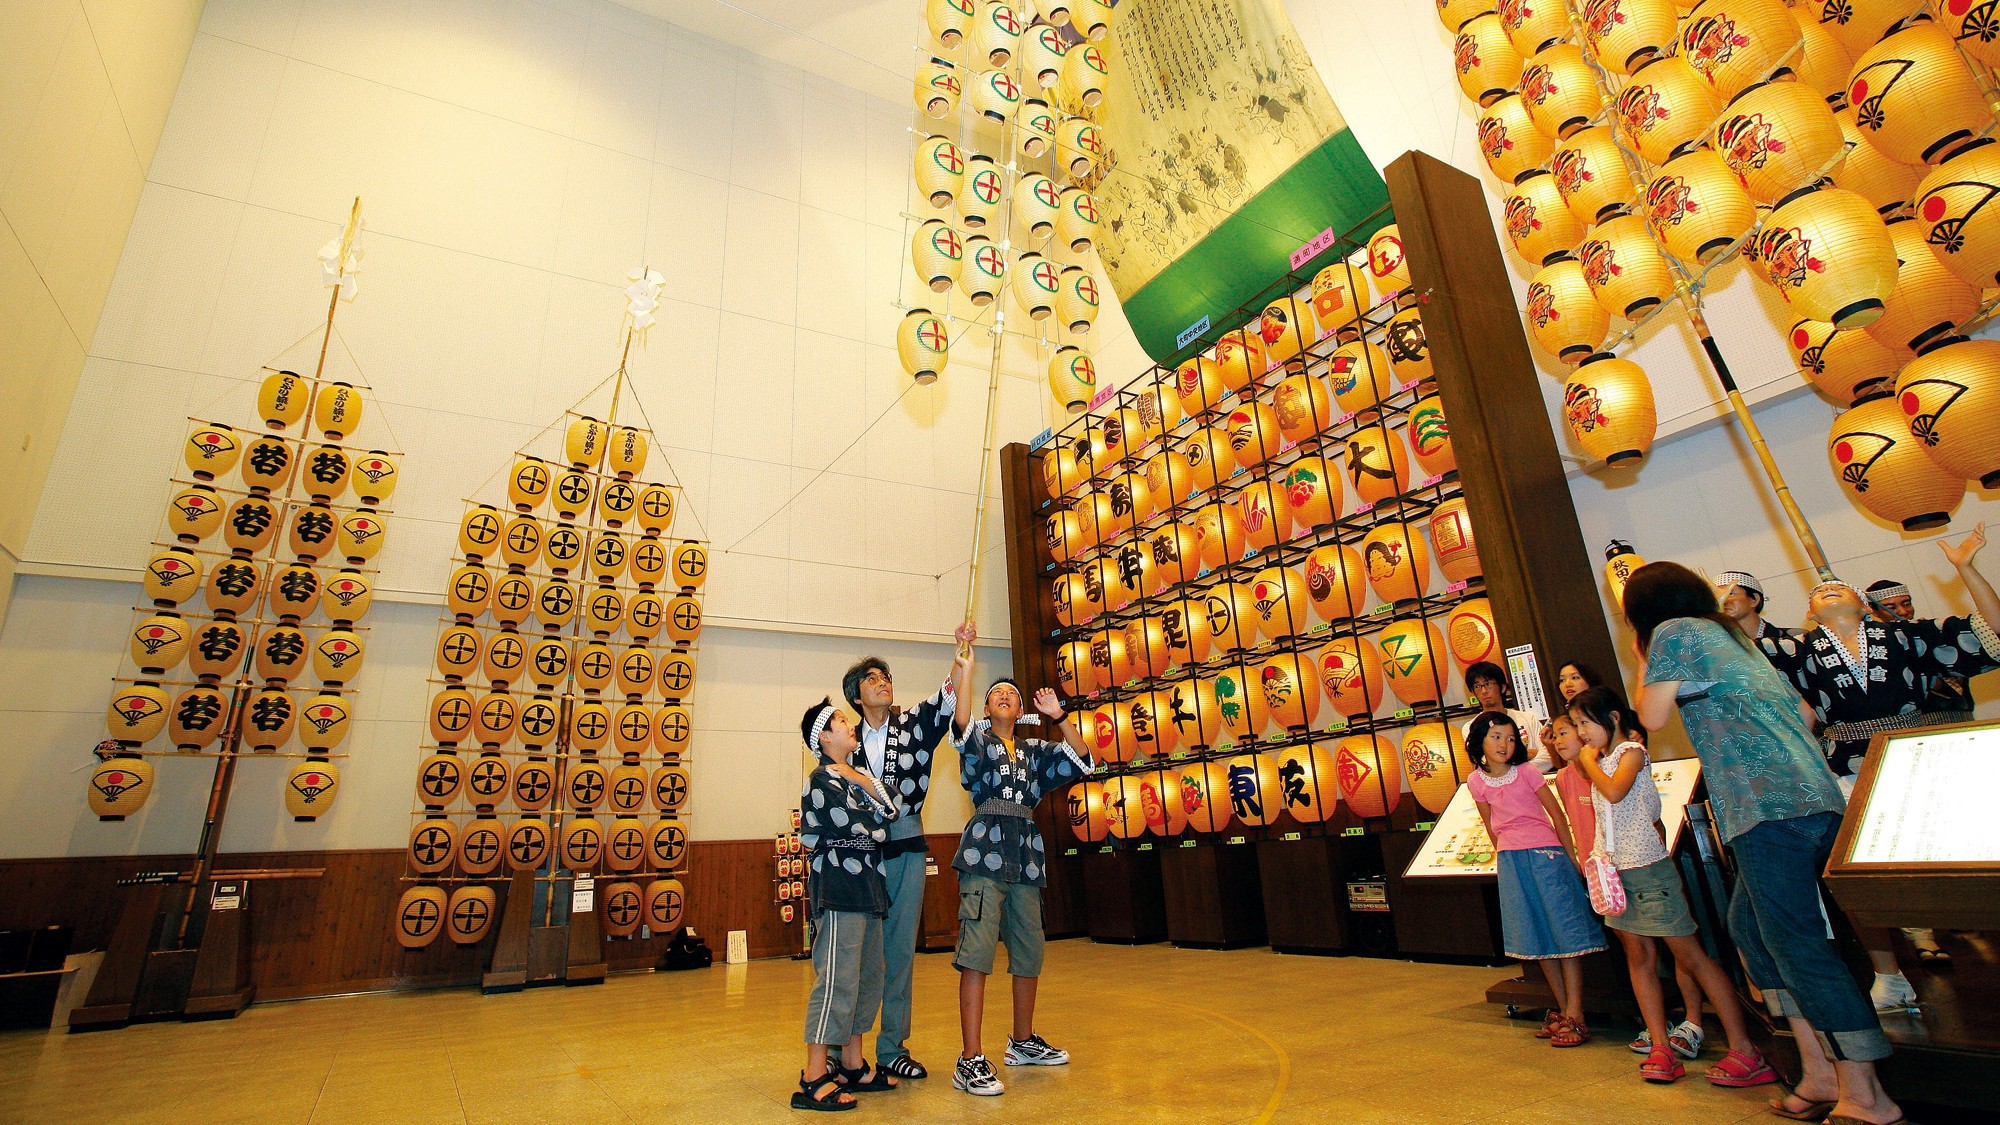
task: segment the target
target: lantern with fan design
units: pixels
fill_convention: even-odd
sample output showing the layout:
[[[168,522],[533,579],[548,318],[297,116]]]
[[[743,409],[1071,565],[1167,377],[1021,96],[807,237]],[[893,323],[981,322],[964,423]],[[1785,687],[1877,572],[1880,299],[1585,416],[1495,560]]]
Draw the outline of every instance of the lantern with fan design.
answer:
[[[1865,395],[1834,421],[1828,444],[1828,457],[1837,480],[1850,498],[1877,516],[1907,531],[1929,530],[1945,525],[1965,493],[1965,479],[1941,467],[1912,433],[1911,424],[1896,394],[1885,391]]]

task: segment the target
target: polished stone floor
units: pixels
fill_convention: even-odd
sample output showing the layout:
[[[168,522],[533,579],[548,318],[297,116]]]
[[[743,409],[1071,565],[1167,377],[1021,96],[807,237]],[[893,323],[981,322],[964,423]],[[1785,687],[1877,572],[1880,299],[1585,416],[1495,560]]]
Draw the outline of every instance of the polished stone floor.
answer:
[[[1642,1084],[1620,1033],[1572,1050],[1553,1050],[1480,997],[1501,970],[1374,960],[1283,957],[1264,949],[1218,952],[1102,946],[1073,940],[1050,944],[1039,1029],[1075,1056],[1068,1068],[1001,1068],[1007,1094],[980,1100],[953,1091],[948,1070],[956,1049],[956,974],[945,956],[918,957],[914,1051],[935,1076],[898,1093],[873,1095],[842,1120],[1100,1122],[1552,1122],[1719,1123],[1761,1118],[1767,1090],[1721,1091],[1692,1074],[1671,1088]],[[599,986],[483,997],[470,990],[372,995],[256,1006],[234,1021],[151,1025],[85,1035],[23,1032],[0,1034],[0,1121],[691,1122],[700,1125],[805,1119],[785,1106],[802,1058],[799,1038],[809,966],[777,960],[690,973],[622,976]],[[989,1054],[1004,1046],[1008,1005],[1004,977],[989,988]]]

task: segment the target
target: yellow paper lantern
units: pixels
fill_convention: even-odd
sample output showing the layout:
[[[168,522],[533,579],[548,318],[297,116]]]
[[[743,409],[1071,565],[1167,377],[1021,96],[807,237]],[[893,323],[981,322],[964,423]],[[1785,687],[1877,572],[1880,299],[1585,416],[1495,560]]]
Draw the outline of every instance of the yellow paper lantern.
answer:
[[[1113,703],[1102,703],[1080,712],[1074,721],[1086,751],[1098,761],[1115,764],[1130,761],[1133,755],[1130,744],[1121,744],[1119,738],[1118,708],[1124,705]]]
[[[1531,264],[1539,266],[1575,249],[1584,234],[1584,228],[1564,205],[1552,174],[1544,171],[1528,172],[1510,191],[1503,204],[1503,224],[1514,249]]]
[[[1335,763],[1341,800],[1358,815],[1364,818],[1388,816],[1398,806],[1403,782],[1402,770],[1395,743],[1370,733],[1346,738],[1338,743],[1335,752]]]
[[[1424,809],[1434,814],[1442,813],[1465,778],[1470,776],[1473,767],[1465,756],[1462,742],[1450,726],[1444,723],[1424,723],[1402,732],[1400,756],[1403,772],[1413,796]]]
[[[575,871],[592,871],[597,867],[602,851],[604,832],[603,825],[593,817],[571,817],[563,826],[558,853],[563,866]]]
[[[1143,835],[1147,830],[1142,797],[1137,779],[1124,776],[1109,777],[1101,783],[1102,802],[1106,826],[1111,836],[1120,839],[1131,839]]]
[[[395,460],[383,451],[376,450],[354,460],[352,484],[356,495],[364,505],[378,505],[386,501],[392,494],[398,479],[398,467]]]
[[[1187,811],[1181,800],[1181,777],[1179,769],[1168,768],[1149,771],[1136,775],[1143,818],[1150,832],[1171,838],[1187,828]]]
[[[288,683],[303,672],[306,662],[306,643],[302,631],[295,626],[287,624],[268,630],[258,639],[254,667],[256,675],[272,687]]]
[[[949,291],[962,269],[964,242],[959,232],[941,219],[929,219],[920,226],[913,238],[912,246],[913,260],[919,279],[934,292],[941,293]]]
[[[1905,347],[1921,352],[1929,343],[1956,332],[1956,326],[1972,318],[1980,307],[1980,293],[1947,268],[1926,240],[1926,227],[1918,220],[1902,216],[1886,222],[1898,259],[1897,284],[1885,301],[1881,317],[1863,330],[1892,348]]]
[[[1924,531],[1945,525],[1966,491],[1964,477],[1946,470],[1925,449],[1924,442],[1912,434],[1911,423],[1894,393],[1885,391],[1865,395],[1834,420],[1827,451],[1835,476],[1850,498],[1877,516],[1908,531]],[[1923,410],[1923,397],[1912,379],[1911,386],[1918,395],[1919,410]]]
[[[1065,167],[1072,179],[1079,180],[1089,176],[1102,156],[1104,145],[1103,134],[1097,125],[1082,117],[1064,117],[1057,125],[1055,145],[1058,163]]]
[[[1311,304],[1321,335],[1331,334],[1349,326],[1367,305],[1365,265],[1359,266],[1350,261],[1340,261],[1321,269],[1314,277],[1311,287]]]
[[[1647,186],[1643,205],[1670,253],[1685,262],[1709,264],[1719,257],[1755,225],[1756,207],[1729,166],[1714,152],[1706,148],[1690,151],[1668,162]]]
[[[284,799],[287,810],[297,822],[311,822],[329,812],[339,786],[339,775],[337,767],[329,761],[309,759],[296,762],[288,772],[284,788]],[[497,857],[498,849],[496,840],[492,854]]]
[[[1581,9],[1581,24],[1584,43],[1594,58],[1609,71],[1623,76],[1673,45],[1677,28],[1677,12],[1671,0],[1586,0]]]
[[[1216,652],[1225,653],[1252,647],[1256,644],[1257,632],[1254,617],[1239,614],[1239,610],[1253,612],[1248,588],[1239,589],[1237,583],[1225,581],[1217,583],[1197,595],[1195,610]]]
[[[1565,256],[1545,266],[1535,274],[1529,285],[1526,301],[1526,318],[1531,335],[1542,348],[1565,363],[1576,363],[1599,348],[1609,331],[1609,312],[1596,299],[1584,275],[1582,266],[1572,257]]]
[[[142,576],[142,588],[147,597],[160,606],[177,605],[191,597],[202,585],[204,569],[199,557],[185,547],[174,546],[157,551],[148,561]]]
[[[1064,791],[1061,808],[1063,817],[1072,835],[1083,843],[1098,843],[1105,839],[1109,832],[1108,820],[1105,813],[1102,786],[1100,782],[1082,781],[1074,784]]]
[[[950,207],[960,187],[965,166],[964,156],[956,144],[947,137],[930,135],[919,142],[914,160],[915,179],[919,193],[925,196],[934,208]]]
[[[1996,20],[1993,6],[1978,0],[1945,0],[1931,9],[1940,21],[1940,25],[1958,47],[1974,59],[1990,68],[2000,65],[2000,20]]]
[[[1893,160],[1880,151],[1856,125],[1852,107],[1841,106],[1835,114],[1849,152],[1833,178],[1835,186],[1857,192],[1867,199],[1886,217],[1908,207],[1926,170]]]
[[[1302,633],[1311,623],[1311,610],[1305,578],[1298,569],[1282,566],[1271,566],[1257,573],[1245,584],[1250,596],[1256,626],[1266,640],[1282,641]]]
[[[1428,621],[1408,620],[1395,623],[1375,636],[1382,657],[1384,682],[1402,703],[1413,705],[1438,702],[1448,681],[1446,672],[1439,662],[1440,654],[1446,650],[1444,639],[1435,624]]]
[[[1897,370],[1914,354],[1907,349],[1889,347],[1863,329],[1840,329],[1823,322],[1802,319],[1793,324],[1786,340],[1803,377],[1845,407],[1860,395],[1894,379]]]
[[[962,88],[959,71],[948,63],[931,57],[919,65],[915,75],[915,100],[919,108],[932,119],[944,119],[957,107]]]
[[[1054,22],[1031,25],[1024,33],[1021,42],[1022,56],[1019,69],[1023,79],[1042,89],[1054,87],[1059,81],[1063,61],[1069,49],[1069,44],[1054,24]]]
[[[445,927],[452,941],[460,945],[472,945],[482,941],[490,930],[496,909],[496,893],[493,888],[482,886],[461,886],[452,892],[445,909]],[[500,850],[496,843],[492,849],[490,862],[485,865],[485,870],[490,871],[498,862]],[[497,837],[497,831],[488,826],[484,831]]]
[[[417,822],[410,834],[407,851],[411,869],[419,874],[436,874],[450,867],[455,857],[460,830],[453,820],[441,817],[428,817]]]
[[[1788,74],[1803,33],[1781,0],[1702,0],[1691,9],[1682,23],[1677,51],[1725,101],[1776,72]]]
[[[100,761],[93,770],[87,790],[87,802],[92,812],[105,821],[120,821],[137,812],[149,796],[155,780],[155,768],[146,759],[135,756],[121,756]]]
[[[974,5],[971,0],[926,0],[925,9],[927,25],[934,39],[943,47],[949,48],[960,44],[970,26],[974,15]]]
[[[1337,637],[1320,648],[1313,657],[1315,672],[1328,702],[1340,714],[1351,720],[1370,716],[1384,699],[1381,654],[1372,641],[1363,637]]]
[[[325,584],[322,604],[330,620],[336,625],[351,624],[364,616],[372,598],[372,585],[360,571],[345,567]]]
[[[1032,238],[1038,240],[1047,236],[1053,231],[1060,199],[1060,191],[1049,177],[1039,172],[1027,172],[1016,182],[1012,205],[1017,226],[1026,230]]]
[[[1649,449],[1655,434],[1657,416],[1650,382],[1638,364],[1600,352],[1588,358],[1572,371],[1564,387],[1565,419],[1576,445],[1588,456],[1614,466],[1641,459]]]
[[[1065,109],[1080,114],[1101,103],[1108,74],[1108,67],[1102,50],[1095,45],[1086,43],[1066,52],[1062,61],[1057,83],[1058,96]]]
[[[1205,505],[1195,516],[1193,521],[1200,562],[1212,570],[1242,559],[1247,545],[1247,536],[1242,509],[1232,500],[1221,500]]]
[[[215,687],[204,684],[183,691],[171,705],[167,730],[168,739],[181,751],[190,752],[202,750],[217,740],[222,732],[228,709],[228,702]]]
[[[1888,30],[1923,7],[1923,0],[1820,0],[1801,5],[1802,16],[1817,22],[1838,41],[1850,56],[1858,58],[1883,39]]]
[[[1924,176],[1917,188],[1912,207],[1925,228],[1927,241],[1941,261],[1964,281],[1983,290],[2000,277],[2000,207],[1988,206],[2000,190],[2000,146],[1989,140],[1972,144]]]
[[[1416,402],[1409,412],[1410,423],[1406,434],[1419,469],[1430,478],[1438,478],[1458,470],[1451,439],[1451,430],[1438,396],[1432,395]]]
[[[1099,310],[1099,296],[1096,278],[1081,267],[1069,266],[1062,269],[1059,276],[1055,305],[1058,318],[1074,335],[1089,334]]]
[[[399,946],[405,949],[420,949],[428,947],[443,929],[448,905],[446,892],[437,886],[416,886],[408,889],[400,896],[394,919],[393,931]]]
[[[1802,317],[1830,322],[1842,328],[1863,327],[1878,318],[1897,278],[1894,245],[1876,209],[1859,195],[1836,187],[1796,195],[1771,212],[1753,243],[1757,275],[1768,282]]]
[[[1368,426],[1349,436],[1346,442],[1346,469],[1349,485],[1362,503],[1372,505],[1399,495],[1406,489],[1408,478],[1408,457],[1403,442],[1384,426]]]
[[[1603,102],[1595,74],[1580,48],[1573,44],[1563,43],[1548,47],[1529,60],[1522,73],[1520,95],[1536,128],[1546,136],[1561,139],[1588,125],[1602,110]]]
[[[1906,26],[1858,55],[1846,89],[1859,128],[1885,155],[1907,164],[1938,163],[1991,126],[1994,114],[1975,75],[1946,32],[1926,21]]]
[[[1519,86],[1525,61],[1509,40],[1497,14],[1489,11],[1470,17],[1457,31],[1452,52],[1461,90],[1468,99],[1482,106],[1490,106]]]
[[[1374,294],[1378,302],[1410,287],[1411,280],[1399,229],[1396,224],[1388,224],[1372,236],[1367,245],[1367,269]]]
[[[1280,469],[1272,479],[1273,491],[1281,491],[1292,520],[1300,530],[1308,530],[1325,526],[1334,522],[1342,499],[1340,478],[1322,457],[1308,456],[1297,459]]]
[[[158,684],[143,682],[121,686],[113,694],[106,711],[106,727],[112,739],[129,746],[137,746],[151,739],[166,726],[168,719],[168,695]]]
[[[187,658],[189,670],[205,683],[216,683],[235,674],[246,654],[248,638],[244,627],[232,620],[218,618],[194,629]]]
[[[1431,574],[1429,550],[1420,531],[1414,526],[1396,521],[1387,521],[1372,528],[1362,540],[1361,554],[1371,587],[1382,600],[1393,603],[1412,601],[1429,592]]]
[[[1571,30],[1569,15],[1566,5],[1545,0],[1499,0],[1497,7],[1501,22],[1512,43],[1524,58],[1533,56],[1551,44],[1568,36]]]
[[[242,453],[242,447],[233,428],[219,423],[204,423],[196,427],[189,435],[182,447],[184,461],[197,480],[208,481],[228,471],[235,466]]]
[[[610,427],[603,422],[588,416],[574,418],[569,424],[565,434],[565,454],[570,465],[576,469],[595,469],[604,457],[610,435]]]
[[[1264,307],[1255,330],[1271,364],[1289,364],[1294,371],[1303,371],[1303,362],[1298,358],[1318,337],[1317,326],[1309,307],[1309,301],[1287,296],[1272,302]]]
[[[1447,616],[1446,631],[1448,646],[1462,668],[1482,661],[1499,662],[1502,654],[1489,598],[1482,597],[1467,600],[1453,607]]]
[[[974,307],[986,307],[1004,290],[1006,265],[1004,253],[983,235],[971,235],[964,242],[964,257],[959,276],[960,287]]]
[[[282,490],[291,476],[295,463],[292,445],[282,438],[267,434],[249,443],[240,464],[240,474],[253,495],[267,495],[274,491]]]
[[[1227,829],[1232,819],[1232,805],[1229,793],[1229,779],[1226,767],[1222,762],[1204,762],[1182,768],[1180,779],[1180,796],[1189,831],[1209,834],[1220,833]]]
[[[1433,366],[1422,319],[1418,309],[1413,305],[1398,312],[1391,318],[1384,331],[1384,349],[1390,360],[1392,377],[1400,385],[1425,382],[1433,378]]]
[[[365,656],[365,644],[360,635],[347,628],[334,628],[321,633],[313,647],[312,661],[315,674],[325,686],[335,687],[351,681],[358,675]]]
[[[1255,671],[1257,690],[1261,692],[1264,709],[1268,713],[1270,726],[1282,733],[1308,730],[1317,717],[1321,701],[1321,690],[1313,661],[1294,652],[1285,652],[1267,661]]]
[[[1023,22],[1011,3],[1001,0],[983,0],[970,28],[971,57],[984,60],[992,67],[1005,67],[1010,60],[1017,46],[1023,29]]]
[[[1326,542],[1307,555],[1303,567],[1308,599],[1323,620],[1332,623],[1348,620],[1366,610],[1366,571],[1360,553],[1352,546]]]
[[[670,600],[667,607],[666,630],[669,641],[676,646],[686,646],[698,638],[701,632],[703,615],[700,601],[692,595],[682,594]]]
[[[1437,506],[1427,520],[1432,542],[1437,554],[1440,569],[1448,580],[1455,583],[1467,581],[1483,573],[1483,567],[1478,557],[1476,540],[1463,497],[1455,497]]]
[[[1350,329],[1341,333],[1354,338],[1344,340],[1329,357],[1328,381],[1338,407],[1347,415],[1365,415],[1375,410],[1381,400],[1392,393],[1394,385],[1393,369],[1388,355],[1382,348],[1361,338]]]
[[[1239,399],[1224,414],[1218,426],[1229,446],[1234,462],[1246,468],[1254,468],[1279,452],[1282,438],[1275,411],[1267,401]]]
[[[1075,0],[1071,5],[1071,26],[1084,38],[1095,41],[1103,39],[1108,32],[1114,11],[1105,0]]]
[[[1847,79],[1852,69],[1854,56],[1829,29],[1818,21],[1817,12],[1794,6],[1789,10],[1795,22],[1799,24],[1802,38],[1799,54],[1792,59],[1790,64],[1798,80],[1822,96],[1830,104],[1844,108]]]
[[[1913,437],[1939,467],[1952,476],[1979,481],[1985,488],[2000,486],[2000,341],[1951,337],[1934,342],[1903,369],[1897,380],[1898,401]]]
[[[1558,193],[1579,223],[1589,225],[1612,216],[1638,193],[1625,159],[1618,147],[1612,130],[1607,126],[1595,126],[1574,131],[1550,156],[1548,166],[1555,178]]]
[[[649,926],[657,934],[671,934],[679,929],[682,921],[685,899],[685,887],[678,878],[662,878],[649,882],[643,892],[646,919]]]
[[[1205,491],[1230,478],[1237,466],[1227,435],[1220,425],[1198,428],[1188,436],[1182,448],[1197,490]]]
[[[1646,564],[1646,560],[1639,556],[1629,543],[1613,539],[1605,549],[1606,564],[1604,570],[1609,597],[1613,605],[1623,611],[1623,593],[1633,573]]]
[[[1057,677],[1064,694],[1071,697],[1085,695],[1097,689],[1094,673],[1089,662],[1089,642],[1080,640],[1071,640],[1057,649]]]
[[[314,423],[327,438],[336,441],[358,429],[363,410],[363,397],[361,391],[344,382],[332,382],[322,386],[314,400]]]
[[[1169,685],[1154,693],[1156,716],[1163,729],[1161,736],[1190,751],[1197,751],[1209,747],[1220,730],[1220,717],[1215,712],[1214,698],[1208,682],[1189,679]],[[1173,728],[1170,736],[1164,731],[1167,727]]]
[[[1058,402],[1072,415],[1082,413],[1096,390],[1096,372],[1091,357],[1075,345],[1061,345],[1051,357],[1048,370],[1049,385]]]
[[[1614,118],[1627,140],[1649,164],[1664,164],[1685,147],[1691,146],[1702,138],[1722,104],[1708,83],[1683,59],[1675,55],[1660,55],[1636,69],[1629,84],[1614,98]]]
[[[655,823],[650,832],[647,842],[647,858],[652,865],[663,870],[675,871],[684,869],[686,861],[687,838],[685,826],[677,819],[667,818]]]
[[[1016,115],[1015,121],[1018,147],[1022,155],[1030,159],[1037,159],[1043,156],[1056,141],[1057,118],[1045,99],[1025,96]],[[1039,30],[1047,34],[1051,29],[1044,27]]]
[[[621,481],[628,481],[635,474],[643,469],[649,454],[649,442],[646,432],[631,426],[619,426],[610,433],[607,466]],[[619,490],[615,486],[606,488],[604,499],[608,503]]]
[[[1742,92],[1719,116],[1711,133],[1713,147],[1756,201],[1768,205],[1824,177],[1836,176],[1845,150],[1841,129],[1820,91],[1790,79],[1761,83]]]
[[[1437,0],[1437,13],[1447,32],[1458,32],[1468,20],[1491,11],[1491,3],[1487,0]]]
[[[283,429],[295,424],[305,416],[310,395],[309,385],[303,377],[292,371],[276,371],[267,375],[261,383],[258,398],[258,412],[271,429]]]
[[[1254,329],[1239,329],[1225,334],[1215,344],[1211,361],[1223,388],[1227,390],[1237,390],[1248,386],[1261,377],[1269,367],[1269,357],[1264,348],[1261,335]]]
[[[143,674],[153,675],[162,674],[180,663],[188,650],[190,631],[187,621],[175,615],[153,615],[142,620],[131,633],[128,646],[133,662]]]
[[[1229,759],[1222,763],[1227,780],[1227,795],[1234,818],[1249,827],[1260,827],[1274,822],[1285,807],[1277,760],[1271,754],[1249,754]]]
[[[1670,268],[1639,215],[1625,214],[1600,224],[1576,249],[1586,283],[1600,304],[1613,315],[1636,321],[1673,294],[1674,279]]]
[[[169,530],[181,543],[193,544],[211,535],[223,523],[223,508],[217,492],[209,485],[193,485],[176,493],[169,501],[166,520]]]

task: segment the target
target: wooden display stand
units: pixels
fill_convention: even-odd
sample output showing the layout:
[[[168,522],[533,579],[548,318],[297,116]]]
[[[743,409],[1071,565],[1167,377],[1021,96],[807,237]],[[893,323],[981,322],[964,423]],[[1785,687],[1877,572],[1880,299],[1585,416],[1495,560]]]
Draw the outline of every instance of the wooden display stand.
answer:
[[[1181,948],[1230,949],[1263,944],[1267,936],[1260,876],[1258,846],[1234,838],[1232,842],[1210,845],[1188,840],[1167,848],[1159,855],[1168,940]]]
[[[1149,844],[1088,852],[1081,856],[1087,908],[1087,931],[1092,941],[1115,944],[1151,944],[1167,939],[1167,926],[1160,856]]]
[[[593,896],[593,908],[568,912],[563,920],[537,924],[537,913],[553,914],[552,903],[536,904],[536,879],[534,871],[516,871],[501,901],[497,937],[480,988],[487,994],[518,991],[531,986],[602,984],[607,972],[594,901],[598,889],[594,879],[588,889]],[[592,876],[579,874],[570,884],[571,905],[579,889],[575,884]]]
[[[1256,845],[1262,884],[1262,897],[1269,944],[1276,953],[1335,954],[1348,949],[1350,931],[1346,897],[1351,841],[1340,837],[1313,836],[1290,840],[1265,840]]]
[[[1407,955],[1497,961],[1503,958],[1496,879],[1489,876],[1471,876],[1406,878],[1402,874],[1417,853],[1425,833],[1393,832],[1383,835],[1382,849],[1398,951]]]

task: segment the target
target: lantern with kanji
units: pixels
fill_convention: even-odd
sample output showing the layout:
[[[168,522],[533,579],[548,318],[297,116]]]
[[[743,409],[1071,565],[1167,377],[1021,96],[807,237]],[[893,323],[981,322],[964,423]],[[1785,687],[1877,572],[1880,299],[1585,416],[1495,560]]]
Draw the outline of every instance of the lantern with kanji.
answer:
[[[1367,267],[1371,285],[1378,301],[1410,287],[1411,280],[1398,226],[1390,223],[1372,236],[1367,245]]]
[[[1363,818],[1388,816],[1399,804],[1403,777],[1394,742],[1373,734],[1363,734],[1342,739],[1334,752],[1341,801]]]
[[[1371,505],[1402,494],[1408,481],[1408,457],[1403,442],[1384,425],[1370,425],[1352,434],[1346,440],[1346,470],[1349,484],[1360,501]]]

